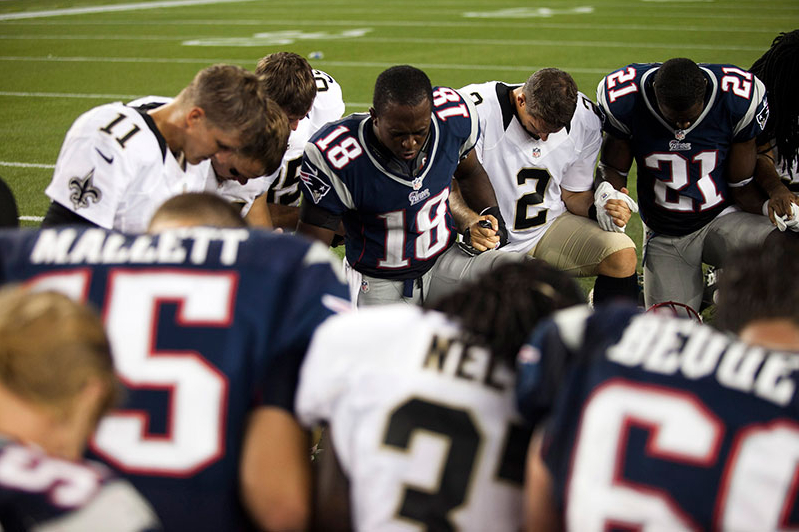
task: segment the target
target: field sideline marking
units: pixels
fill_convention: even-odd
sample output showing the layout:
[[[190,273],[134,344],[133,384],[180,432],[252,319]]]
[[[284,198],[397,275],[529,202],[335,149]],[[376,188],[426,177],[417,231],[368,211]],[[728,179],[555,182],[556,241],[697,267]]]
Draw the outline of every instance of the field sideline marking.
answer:
[[[139,98],[145,95],[96,94],[68,93],[27,92],[7,91],[0,91],[0,97],[4,96],[15,97],[30,97],[53,98],[66,98],[89,99],[127,100],[131,100]],[[368,108],[372,103],[350,102],[345,102],[345,107]],[[0,160],[0,166],[4,165],[21,164],[28,164],[26,163],[5,163]]]
[[[91,7],[57,9],[53,10],[37,11],[14,13],[0,15],[0,21],[7,20],[15,20],[47,17],[69,15],[99,13],[142,10],[169,7],[174,7],[196,5],[250,2],[256,0],[170,0],[168,1],[160,1],[111,5]]]
[[[25,168],[55,169],[55,164],[26,163],[6,161],[0,161],[0,166],[10,167]]]
[[[288,26],[361,26],[412,27],[446,27],[469,28],[497,27],[506,28],[527,28],[530,24],[506,23],[496,20],[484,23],[476,22],[402,21],[330,20],[325,21],[303,20],[228,20],[223,23],[229,26],[254,26],[258,27],[271,26],[283,27]],[[536,23],[536,28],[573,30],[586,29],[635,30],[660,31],[746,33],[775,34],[773,29],[742,27],[663,26],[644,24],[594,24],[572,23]],[[167,25],[183,26],[190,25],[220,25],[218,20],[204,20],[182,21],[175,20],[163,21],[136,22],[126,21],[53,21],[19,22],[18,25],[65,25],[69,26],[80,25],[85,26],[108,25],[162,26]],[[774,18],[784,19],[776,14]]]
[[[673,48],[673,43],[600,41],[561,41],[539,40],[479,39],[410,38],[352,37],[353,41],[368,43],[399,43],[504,46],[572,47],[609,48],[631,48],[666,49]],[[184,46],[217,47],[250,47],[283,44],[288,40],[292,42],[310,40],[324,42],[341,39],[316,38],[306,40],[301,37],[282,37],[278,35],[270,37],[260,37],[256,34],[250,37],[240,37],[188,39],[184,37],[99,35],[90,35],[82,36],[74,35],[20,36],[0,35],[0,40],[86,40],[181,41]],[[682,43],[683,48],[699,50],[761,51],[763,46],[743,46]],[[280,38],[280,43],[274,40]],[[211,44],[204,44],[205,40]]]
[[[4,91],[0,91],[0,96],[36,97],[55,98],[71,98],[94,99],[125,100],[131,100],[144,96],[142,95],[131,95],[109,94],[93,94],[89,93],[85,94],[77,93],[59,93],[37,92],[26,92]]]

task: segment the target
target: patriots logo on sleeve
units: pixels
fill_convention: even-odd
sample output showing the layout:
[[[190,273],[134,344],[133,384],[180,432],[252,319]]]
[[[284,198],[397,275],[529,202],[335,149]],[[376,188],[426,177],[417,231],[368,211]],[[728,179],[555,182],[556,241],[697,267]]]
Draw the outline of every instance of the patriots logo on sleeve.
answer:
[[[757,114],[756,119],[761,130],[765,129],[766,124],[769,117],[769,105],[765,97],[763,100],[763,106],[760,112]]]
[[[310,193],[315,204],[318,204],[321,199],[328,193],[331,188],[331,186],[323,181],[318,177],[318,170],[314,168],[309,171],[307,171],[305,166],[300,172],[300,178],[307,189]]]
[[[89,207],[90,202],[97,203],[101,200],[102,194],[100,190],[93,186],[93,179],[94,167],[89,173],[82,177],[73,177],[68,181],[69,188],[72,192],[70,197],[75,209],[85,208]]]

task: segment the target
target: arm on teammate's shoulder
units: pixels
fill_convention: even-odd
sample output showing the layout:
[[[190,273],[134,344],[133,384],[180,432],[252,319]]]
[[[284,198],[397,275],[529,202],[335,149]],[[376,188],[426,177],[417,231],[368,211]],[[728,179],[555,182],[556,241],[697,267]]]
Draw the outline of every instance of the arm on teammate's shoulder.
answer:
[[[754,179],[757,185],[764,190],[768,198],[768,215],[773,223],[775,220],[774,215],[784,216],[790,215],[792,210],[791,203],[799,204],[799,199],[782,181],[777,171],[773,149],[768,144],[763,146],[758,146],[758,152],[754,175]]]
[[[263,530],[307,530],[310,519],[311,493],[310,438],[289,412],[280,408],[265,406],[252,412],[247,423],[240,464],[242,502],[252,518]]]
[[[100,227],[93,222],[68,209],[56,201],[52,201],[49,206],[48,210],[41,225],[42,228],[52,227],[62,225],[86,225],[96,227]]]

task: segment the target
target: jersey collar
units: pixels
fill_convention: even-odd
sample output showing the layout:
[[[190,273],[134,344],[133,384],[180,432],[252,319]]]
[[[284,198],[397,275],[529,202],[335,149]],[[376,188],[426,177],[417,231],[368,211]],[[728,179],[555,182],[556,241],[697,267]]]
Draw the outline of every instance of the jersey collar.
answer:
[[[145,122],[156,138],[162,153],[162,160],[166,162],[167,144],[165,138],[158,129],[153,119],[149,114],[148,111],[162,106],[166,102],[153,102],[134,107],[133,107],[142,117]]]
[[[653,116],[669,131],[679,140],[683,140],[677,137],[678,131],[682,131],[683,135],[687,135],[700,125],[704,119],[709,113],[716,99],[718,88],[716,78],[711,71],[704,67],[699,66],[708,82],[709,91],[706,91],[704,109],[695,122],[688,128],[684,130],[675,130],[662,116],[658,107],[654,92],[654,74],[659,68],[659,66],[645,72],[642,77],[641,84],[644,88],[643,93],[643,98],[645,103]]]
[[[365,119],[359,124],[359,135],[361,142],[366,148],[366,152],[376,167],[389,177],[403,184],[417,188],[427,173],[430,167],[438,145],[434,140],[438,135],[438,122],[431,117],[431,128],[422,148],[413,161],[407,162],[398,158],[378,140],[373,130],[371,117],[367,115]]]

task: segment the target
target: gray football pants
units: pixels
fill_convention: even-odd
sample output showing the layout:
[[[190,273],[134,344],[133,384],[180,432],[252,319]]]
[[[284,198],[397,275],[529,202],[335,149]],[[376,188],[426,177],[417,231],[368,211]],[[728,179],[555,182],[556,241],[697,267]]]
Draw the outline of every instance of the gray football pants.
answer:
[[[761,244],[775,228],[768,217],[744,212],[733,212],[717,217],[701,229],[687,235],[676,237],[656,234],[645,227],[644,261],[644,288],[645,304],[647,308],[658,303],[672,301],[685,304],[698,311],[701,304],[703,289],[703,278],[702,263],[722,268],[725,261],[736,249],[747,246]]]

